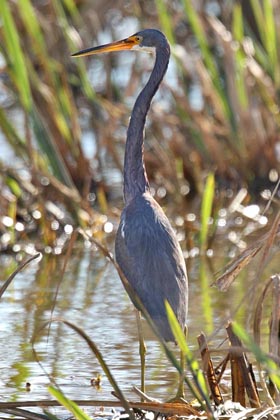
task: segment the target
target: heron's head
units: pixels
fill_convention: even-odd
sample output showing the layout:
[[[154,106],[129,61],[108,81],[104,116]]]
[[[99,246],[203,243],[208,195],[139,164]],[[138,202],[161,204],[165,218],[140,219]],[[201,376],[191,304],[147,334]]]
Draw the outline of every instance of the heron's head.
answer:
[[[161,32],[155,29],[147,29],[140,31],[129,37],[116,42],[114,42],[107,44],[82,50],[76,53],[72,54],[73,57],[78,57],[115,51],[130,50],[139,50],[151,52],[158,48],[168,45],[166,38]]]

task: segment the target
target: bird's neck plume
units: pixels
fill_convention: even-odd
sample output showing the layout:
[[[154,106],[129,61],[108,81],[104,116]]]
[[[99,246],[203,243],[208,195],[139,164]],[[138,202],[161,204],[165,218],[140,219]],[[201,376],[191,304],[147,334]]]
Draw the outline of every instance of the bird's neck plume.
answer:
[[[170,49],[168,44],[156,49],[156,58],[154,68],[146,85],[139,95],[136,101],[132,112],[127,134],[127,139],[125,152],[124,173],[124,197],[126,204],[137,195],[149,190],[149,183],[147,178],[143,155],[143,134],[146,117],[151,101],[157,90],[167,69],[170,55]]]

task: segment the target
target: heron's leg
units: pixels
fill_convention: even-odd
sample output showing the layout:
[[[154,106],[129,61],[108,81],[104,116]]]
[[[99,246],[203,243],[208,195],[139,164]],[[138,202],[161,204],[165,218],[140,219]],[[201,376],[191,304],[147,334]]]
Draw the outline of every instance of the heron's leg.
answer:
[[[177,393],[175,397],[175,400],[183,400],[185,396],[184,393],[184,381],[186,364],[185,361],[185,357],[182,351],[180,351],[180,363],[181,371],[182,371],[179,375],[179,380]]]
[[[139,350],[141,366],[141,390],[144,394],[145,392],[145,362],[146,350],[146,346],[144,340],[143,332],[142,327],[141,316],[140,312],[136,309],[136,315],[138,331],[139,339]]]
[[[185,375],[186,365],[185,357],[182,351],[180,351],[180,360],[181,372],[179,375],[179,380],[177,393],[175,397],[176,402],[177,400],[184,401],[185,396],[184,393],[184,379]],[[187,338],[187,327],[185,327],[184,329],[184,333],[186,340]]]

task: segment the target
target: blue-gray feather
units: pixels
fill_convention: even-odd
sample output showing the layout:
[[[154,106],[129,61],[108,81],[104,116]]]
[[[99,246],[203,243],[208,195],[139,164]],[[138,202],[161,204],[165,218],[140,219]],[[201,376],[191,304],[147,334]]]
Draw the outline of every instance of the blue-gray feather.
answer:
[[[182,252],[175,234],[167,218],[158,203],[152,198],[146,173],[143,155],[143,131],[148,110],[152,99],[158,88],[167,68],[170,55],[169,45],[164,35],[156,30],[145,30],[135,34],[143,39],[140,46],[154,47],[156,52],[155,64],[148,82],[137,98],[132,112],[127,135],[124,169],[124,189],[125,207],[122,213],[120,225],[117,234],[115,248],[117,261],[125,276],[153,320],[163,338],[167,341],[173,341],[174,337],[170,329],[165,308],[165,300],[168,300],[182,328],[186,325],[186,321],[188,306],[188,282],[185,264]]]
[[[138,296],[156,325],[163,338],[167,341],[173,341],[174,339],[170,329],[165,310],[165,299],[169,302],[182,328],[186,325],[186,320],[188,305],[188,298],[187,275],[183,255],[174,232],[162,209],[149,193],[138,195],[127,205],[122,214],[121,223],[117,233],[116,242],[116,259],[128,281]]]

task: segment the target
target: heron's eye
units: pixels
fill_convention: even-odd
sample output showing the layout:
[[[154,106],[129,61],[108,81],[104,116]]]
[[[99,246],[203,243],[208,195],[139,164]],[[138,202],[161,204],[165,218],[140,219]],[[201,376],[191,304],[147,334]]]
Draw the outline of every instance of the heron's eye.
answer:
[[[140,42],[142,38],[139,36],[137,36],[135,37],[136,41]]]

